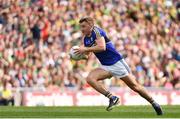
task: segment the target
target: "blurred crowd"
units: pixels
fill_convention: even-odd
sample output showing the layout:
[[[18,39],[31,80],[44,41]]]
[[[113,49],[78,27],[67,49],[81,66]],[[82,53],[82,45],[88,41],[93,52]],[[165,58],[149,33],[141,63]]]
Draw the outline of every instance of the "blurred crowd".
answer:
[[[43,87],[49,90],[65,90],[66,88],[73,87],[73,89],[82,90],[87,90],[90,88],[85,79],[89,72],[100,65],[94,55],[91,55],[87,61],[83,60],[78,62],[70,60],[68,53],[70,48],[74,45],[80,45],[81,41],[81,34],[79,27],[78,20],[84,16],[90,16],[94,18],[98,26],[103,28],[107,32],[108,36],[115,45],[119,52],[123,54],[133,73],[137,78],[138,82],[147,87],[161,87],[169,89],[180,89],[180,27],[179,23],[180,17],[180,4],[175,0],[101,0],[46,0],[0,0],[0,91],[18,87]],[[106,79],[103,83],[108,87],[121,87],[125,86],[121,80],[114,78],[110,80]]]

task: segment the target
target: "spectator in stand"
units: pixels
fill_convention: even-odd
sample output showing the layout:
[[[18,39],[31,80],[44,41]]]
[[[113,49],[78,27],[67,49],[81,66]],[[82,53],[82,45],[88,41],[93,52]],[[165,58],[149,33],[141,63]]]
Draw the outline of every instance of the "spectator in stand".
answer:
[[[3,89],[0,96],[0,105],[6,105],[4,106],[11,105],[13,106],[14,104],[14,99],[13,94],[11,90],[11,89],[8,88],[8,84],[6,82],[6,80],[3,85]]]
[[[180,47],[179,40],[179,35],[180,29],[178,24],[179,20],[179,2],[171,0],[145,0],[141,1],[137,0],[114,0],[110,1],[106,0],[101,1],[95,0],[52,0],[5,0],[0,0],[0,73],[0,82],[3,83],[3,79],[8,77],[8,84],[14,87],[34,87],[51,88],[59,90],[65,89],[68,87],[84,90],[88,89],[88,85],[84,81],[89,71],[97,66],[98,63],[93,55],[86,61],[75,62],[70,60],[68,56],[69,49],[74,45],[78,45],[81,34],[77,31],[79,30],[78,19],[84,16],[88,15],[96,19],[96,24],[97,24],[111,34],[109,34],[110,39],[112,39],[119,51],[122,52],[131,68],[133,73],[138,78],[138,82],[147,87],[161,87],[179,89],[180,87],[180,73],[179,56],[180,52],[178,48]],[[112,82],[104,85],[111,86],[125,86],[118,80],[113,78]]]

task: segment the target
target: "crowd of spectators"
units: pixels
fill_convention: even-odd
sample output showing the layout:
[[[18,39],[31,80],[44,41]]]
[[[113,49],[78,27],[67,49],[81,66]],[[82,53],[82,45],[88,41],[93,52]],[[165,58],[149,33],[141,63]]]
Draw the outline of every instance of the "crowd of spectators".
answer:
[[[68,53],[70,48],[74,45],[80,45],[81,35],[79,28],[78,20],[84,16],[90,16],[94,18],[98,26],[103,28],[107,32],[108,36],[115,45],[118,51],[122,54],[129,65],[138,82],[147,87],[161,87],[169,89],[180,89],[180,27],[179,23],[180,17],[180,4],[175,0],[101,0],[46,0],[0,0],[0,90],[13,88],[22,87],[43,87],[49,90],[63,90],[70,87],[73,87],[78,90],[88,90],[89,86],[85,80],[86,77],[91,70],[99,66],[99,62],[94,55],[91,55],[88,60],[83,60],[77,62],[70,60]],[[108,87],[121,87],[125,86],[121,80],[114,78],[102,82]]]

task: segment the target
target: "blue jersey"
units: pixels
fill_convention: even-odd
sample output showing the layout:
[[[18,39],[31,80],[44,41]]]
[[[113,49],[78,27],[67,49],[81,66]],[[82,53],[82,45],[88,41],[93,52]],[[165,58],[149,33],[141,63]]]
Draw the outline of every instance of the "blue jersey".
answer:
[[[94,26],[92,32],[91,31],[91,36],[85,36],[84,39],[84,46],[86,47],[90,47],[96,45],[96,41],[97,37],[103,37],[105,41],[106,45],[106,50],[101,52],[95,53],[94,53],[95,55],[99,60],[102,65],[112,65],[114,64],[123,58],[121,54],[119,54],[115,48],[115,47],[107,36],[105,31],[102,29],[98,27]]]

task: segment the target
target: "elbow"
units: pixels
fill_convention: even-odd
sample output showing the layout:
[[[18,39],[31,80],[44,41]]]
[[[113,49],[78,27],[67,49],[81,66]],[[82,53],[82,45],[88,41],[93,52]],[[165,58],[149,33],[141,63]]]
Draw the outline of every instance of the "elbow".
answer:
[[[106,50],[106,46],[101,46],[99,47],[101,51],[105,51]]]

